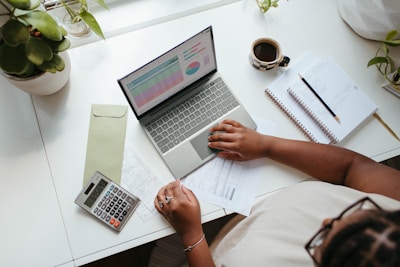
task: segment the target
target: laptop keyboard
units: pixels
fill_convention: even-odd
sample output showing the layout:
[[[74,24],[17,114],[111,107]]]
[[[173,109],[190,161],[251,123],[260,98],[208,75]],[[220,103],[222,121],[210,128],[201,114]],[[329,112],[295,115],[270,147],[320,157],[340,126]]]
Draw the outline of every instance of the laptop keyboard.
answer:
[[[225,84],[221,78],[217,78],[204,86],[204,90],[200,90],[195,94],[178,105],[149,122],[145,126],[155,141],[162,152],[164,153],[188,138],[209,124],[239,105],[237,101]]]

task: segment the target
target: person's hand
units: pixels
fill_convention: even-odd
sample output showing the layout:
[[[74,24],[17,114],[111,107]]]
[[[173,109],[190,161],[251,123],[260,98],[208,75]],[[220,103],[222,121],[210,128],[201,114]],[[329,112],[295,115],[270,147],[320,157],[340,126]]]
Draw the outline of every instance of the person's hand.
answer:
[[[223,151],[218,153],[218,156],[231,160],[240,161],[244,161],[267,156],[266,155],[265,144],[266,136],[244,126],[238,122],[233,120],[225,120],[209,130],[213,133],[208,138],[210,148],[218,149]]]
[[[170,183],[160,189],[155,199],[154,204],[157,210],[172,226],[181,237],[185,244],[192,244],[199,240],[203,234],[201,222],[201,215],[199,202],[193,192],[181,184],[180,179]]]

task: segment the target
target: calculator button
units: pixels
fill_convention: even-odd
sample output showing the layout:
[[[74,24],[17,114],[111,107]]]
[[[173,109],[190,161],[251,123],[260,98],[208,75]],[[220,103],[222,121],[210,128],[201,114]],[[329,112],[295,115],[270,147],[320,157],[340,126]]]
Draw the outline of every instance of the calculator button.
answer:
[[[132,205],[136,204],[135,203],[135,200],[132,198],[128,196],[126,200],[128,200],[126,201]]]
[[[115,223],[115,219],[113,218],[112,218],[109,223],[112,225]]]
[[[125,199],[126,195],[126,193],[123,193],[121,197],[123,199]]]
[[[120,225],[121,224],[117,221],[115,221],[114,226],[116,228],[118,228]]]
[[[111,217],[109,216],[107,216],[106,219],[107,222],[110,221]]]
[[[124,219],[124,216],[121,216],[118,218],[120,222],[121,221]]]

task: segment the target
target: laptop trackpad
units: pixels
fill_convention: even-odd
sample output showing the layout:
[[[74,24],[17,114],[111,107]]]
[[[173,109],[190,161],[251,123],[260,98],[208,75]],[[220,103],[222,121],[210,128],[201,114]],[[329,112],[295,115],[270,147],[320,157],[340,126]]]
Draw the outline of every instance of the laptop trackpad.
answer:
[[[220,150],[213,149],[209,147],[208,146],[209,141],[208,140],[208,136],[211,134],[209,130],[205,130],[205,131],[190,141],[190,142],[195,149],[198,154],[202,160],[214,153],[216,153]]]

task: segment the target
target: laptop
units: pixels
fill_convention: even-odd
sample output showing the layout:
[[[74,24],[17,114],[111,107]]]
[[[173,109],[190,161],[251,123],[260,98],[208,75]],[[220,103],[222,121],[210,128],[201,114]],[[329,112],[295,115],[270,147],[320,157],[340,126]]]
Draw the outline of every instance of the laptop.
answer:
[[[120,86],[136,117],[147,135],[175,178],[182,178],[215,156],[216,151],[208,147],[208,137],[211,133],[208,129],[227,118],[236,120],[250,128],[255,129],[256,125],[248,113],[232,93],[223,80],[217,69],[212,27],[210,26],[143,66],[118,80]]]

